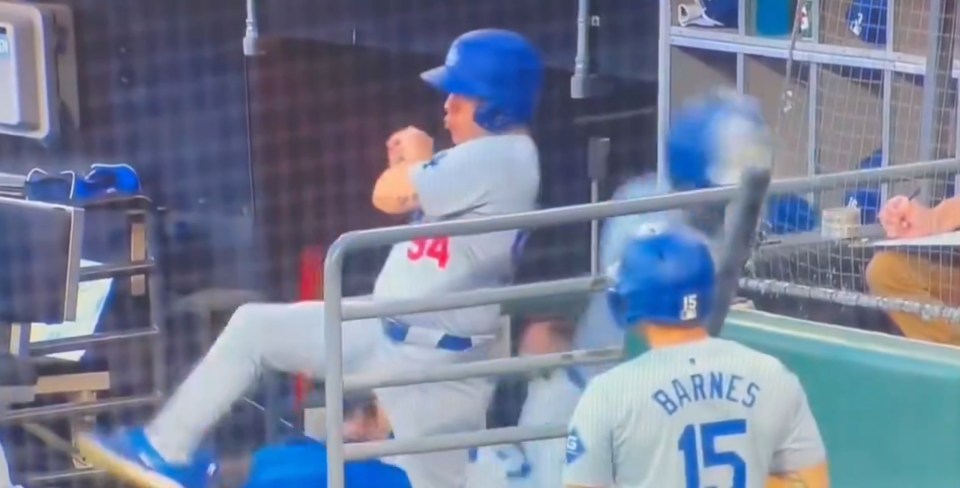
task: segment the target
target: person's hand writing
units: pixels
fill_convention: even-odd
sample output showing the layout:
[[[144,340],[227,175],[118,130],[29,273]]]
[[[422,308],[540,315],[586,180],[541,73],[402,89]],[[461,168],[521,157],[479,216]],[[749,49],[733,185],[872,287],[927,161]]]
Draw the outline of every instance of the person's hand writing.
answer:
[[[879,212],[878,218],[888,238],[901,238],[922,237],[940,233],[941,231],[938,225],[936,213],[933,209],[903,195],[899,195],[889,199]]]

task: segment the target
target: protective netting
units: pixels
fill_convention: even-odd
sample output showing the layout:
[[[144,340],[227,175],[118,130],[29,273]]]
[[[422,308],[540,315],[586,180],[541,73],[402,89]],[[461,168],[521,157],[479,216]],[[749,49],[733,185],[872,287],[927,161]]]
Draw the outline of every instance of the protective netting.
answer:
[[[757,60],[747,55],[745,76],[749,80],[759,70],[782,87],[782,103],[772,104],[766,115],[776,121],[781,147],[775,165],[778,177],[830,174],[954,158],[956,154],[956,81],[953,70],[956,36],[953,6],[934,2],[875,2],[809,1],[798,4],[796,29],[789,37],[787,60]],[[756,278],[772,281],[745,283],[752,289],[835,303],[901,311],[905,305],[867,296],[869,285],[864,278],[867,265],[876,252],[865,241],[884,236],[877,219],[882,204],[894,195],[904,195],[933,206],[954,195],[955,164],[945,161],[941,166],[888,178],[853,180],[802,196],[817,215],[809,217],[802,212],[790,213],[793,230],[811,232],[777,236],[760,254]],[[874,283],[885,297],[918,302],[947,308],[933,315],[953,316],[953,274],[935,271],[952,267],[952,253],[927,247],[910,250],[919,283],[915,286],[935,290],[933,302]],[[841,217],[851,219],[844,230],[830,223]],[[849,323],[876,321],[862,316],[846,318]],[[817,317],[815,304],[803,313]],[[808,225],[822,216],[821,226]],[[932,17],[934,9],[947,9]],[[888,269],[873,276],[894,273]],[[772,93],[763,100],[774,101]]]
[[[36,320],[29,350],[40,378],[35,400],[1,413],[4,450],[16,476],[31,486],[113,486],[113,481],[76,455],[72,441],[79,430],[112,430],[145,422],[212,345],[237,307],[244,303],[322,298],[316,271],[327,247],[344,232],[405,223],[405,218],[382,215],[370,204],[372,187],[386,165],[385,140],[394,130],[413,124],[436,136],[439,147],[450,145],[442,124],[443,98],[421,82],[419,72],[442,63],[448,44],[462,32],[491,25],[521,31],[541,50],[548,69],[534,130],[542,159],[540,206],[553,207],[609,198],[624,179],[656,169],[656,86],[668,87],[662,117],[688,99],[722,84],[756,97],[779,135],[776,178],[803,177],[955,157],[957,149],[954,1],[881,2],[885,16],[870,8],[850,18],[851,0],[803,1],[797,33],[790,35],[790,7],[760,26],[754,0],[745,1],[746,10],[681,28],[676,9],[693,1],[672,0],[668,16],[633,0],[595,0],[581,22],[591,36],[588,98],[571,100],[571,78],[577,53],[578,2],[514,0],[386,2],[371,0],[125,0],[118,2],[71,0],[69,16],[57,17],[54,44],[59,135],[44,142],[0,134],[0,194],[19,200],[53,201],[84,208],[81,283],[73,321]],[[879,204],[893,194],[914,194],[931,204],[953,194],[954,161],[881,179],[845,180],[824,191],[799,192],[782,218],[771,220],[743,287],[763,292],[757,304],[801,316],[862,326],[872,318],[852,317],[793,298],[958,319],[949,297],[953,284],[951,253],[927,254],[917,286],[941,289],[935,301],[865,295],[864,269],[873,251],[850,240],[821,236],[820,210],[857,203],[866,234],[874,231]],[[9,313],[20,307],[58,307],[63,294],[60,257],[68,255],[70,228],[61,210],[43,210],[27,224],[15,203],[0,204],[0,254],[11,273],[0,281],[5,324],[35,322]],[[229,481],[245,471],[247,455],[260,445],[322,426],[322,417],[301,418],[301,407],[321,404],[322,384],[295,383],[292,374],[269,374],[228,411],[207,438],[224,461]],[[518,283],[585,274],[592,266],[590,226],[586,223],[534,231],[519,266]],[[509,307],[514,354],[529,334],[532,354],[566,349],[587,299],[562,298]],[[490,411],[488,427],[517,425],[532,382],[550,377],[540,373],[500,379]],[[344,284],[346,295],[367,294],[385,258],[385,248],[348,255]],[[31,378],[29,368],[3,355],[0,365],[0,390]],[[657,20],[669,17],[673,28],[663,29],[670,70],[657,63]],[[246,46],[258,55],[243,55],[244,30],[255,28],[259,40]],[[351,412],[369,412],[369,396],[348,400]],[[940,5],[947,13],[930,22],[932,5]]]
[[[3,195],[23,199],[23,178],[36,167],[32,199],[86,206],[82,253],[85,264],[75,324],[33,327],[32,352],[43,387],[35,400],[4,414],[4,447],[16,477],[31,486],[112,486],[112,481],[73,454],[74,431],[96,428],[108,431],[145,422],[212,344],[240,303],[320,298],[314,275],[326,247],[344,232],[404,223],[405,219],[382,215],[369,203],[373,184],[386,165],[385,140],[395,130],[413,124],[436,136],[439,147],[450,145],[442,125],[443,98],[419,80],[420,71],[442,63],[449,43],[463,31],[490,26],[517,29],[540,48],[548,68],[535,130],[543,165],[540,204],[545,207],[588,202],[591,198],[585,151],[592,136],[612,138],[607,175],[596,196],[606,199],[620,180],[655,167],[656,15],[629,2],[607,2],[597,14],[604,17],[603,47],[590,67],[603,72],[608,91],[588,100],[570,100],[570,82],[576,46],[577,3],[428,1],[400,4],[366,1],[284,1],[202,0],[97,2],[78,0],[61,2],[72,9],[72,25],[58,25],[60,50],[75,52],[75,87],[70,85],[71,63],[61,60],[61,132],[47,143],[0,134],[0,171],[13,176],[3,182]],[[229,466],[266,441],[290,437],[300,422],[298,406],[320,403],[320,385],[295,390],[292,375],[270,375],[234,407],[208,438]],[[540,230],[531,237],[517,279],[522,282],[580,274],[590,269],[589,224]],[[141,193],[147,200],[122,198],[110,208],[88,204],[105,195],[103,187],[69,196],[70,171],[87,178],[97,164],[130,165],[141,188],[124,187],[118,194]],[[347,258],[346,294],[368,293],[385,256],[385,248],[354,253]],[[491,426],[516,424],[525,391],[525,378],[502,382],[491,413]],[[567,321],[584,307],[582,301],[533,305],[512,312],[515,324],[561,315]],[[241,46],[251,5],[257,18],[259,57],[245,57]],[[52,277],[32,293],[62,291],[55,269]],[[2,221],[4,242],[18,233],[10,219]],[[42,262],[47,251],[33,246],[28,259]],[[123,168],[111,167],[108,178],[128,177]],[[20,255],[31,245],[11,240]],[[94,342],[79,342],[95,331]],[[132,262],[140,268],[119,270]]]

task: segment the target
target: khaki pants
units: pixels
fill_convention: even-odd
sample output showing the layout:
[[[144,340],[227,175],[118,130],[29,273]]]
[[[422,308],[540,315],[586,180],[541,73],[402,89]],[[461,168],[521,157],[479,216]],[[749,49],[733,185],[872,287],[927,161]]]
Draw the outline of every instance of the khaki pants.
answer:
[[[876,253],[866,268],[865,277],[870,291],[875,295],[890,298],[899,298],[923,303],[960,306],[960,267],[956,267],[948,260],[932,260],[908,254],[888,251]],[[925,320],[916,314],[891,311],[890,316],[895,323],[906,337],[944,344],[960,345],[960,324],[954,324],[942,319]]]

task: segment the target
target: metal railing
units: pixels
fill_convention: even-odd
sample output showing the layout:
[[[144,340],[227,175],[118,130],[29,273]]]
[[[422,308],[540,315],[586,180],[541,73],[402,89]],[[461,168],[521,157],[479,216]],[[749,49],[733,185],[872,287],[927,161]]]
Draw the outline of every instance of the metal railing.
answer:
[[[328,460],[328,488],[344,488],[344,461],[350,459],[374,458],[386,455],[442,450],[562,436],[564,431],[556,426],[532,428],[514,428],[454,434],[411,440],[395,440],[345,446],[343,436],[343,396],[345,389],[375,386],[397,386],[428,381],[440,381],[427,373],[418,371],[400,379],[389,372],[343,377],[342,336],[343,321],[386,316],[395,314],[439,310],[564,294],[593,292],[603,287],[603,278],[596,276],[540,282],[416,299],[374,302],[344,301],[342,283],[344,259],[349,250],[392,244],[419,238],[464,235],[553,226],[732,200],[738,195],[740,187],[717,188],[623,201],[596,203],[492,217],[349,232],[342,235],[328,248],[324,269],[324,311],[326,378],[326,421]],[[960,170],[960,159],[943,160],[781,180],[770,184],[769,193],[806,192],[841,187],[846,184],[909,178]],[[547,366],[537,363],[537,358],[526,357],[463,364],[437,377],[445,380],[521,372]],[[564,365],[578,364],[575,354]],[[585,357],[593,353],[580,351]]]

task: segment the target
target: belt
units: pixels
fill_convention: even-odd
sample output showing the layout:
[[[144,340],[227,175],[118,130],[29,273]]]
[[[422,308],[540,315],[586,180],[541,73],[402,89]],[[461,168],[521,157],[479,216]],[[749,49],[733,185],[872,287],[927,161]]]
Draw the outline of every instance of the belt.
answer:
[[[468,350],[478,345],[495,339],[494,335],[465,337],[448,334],[438,330],[428,328],[411,326],[395,319],[385,318],[383,322],[383,329],[386,335],[394,342],[411,344],[458,352]]]

